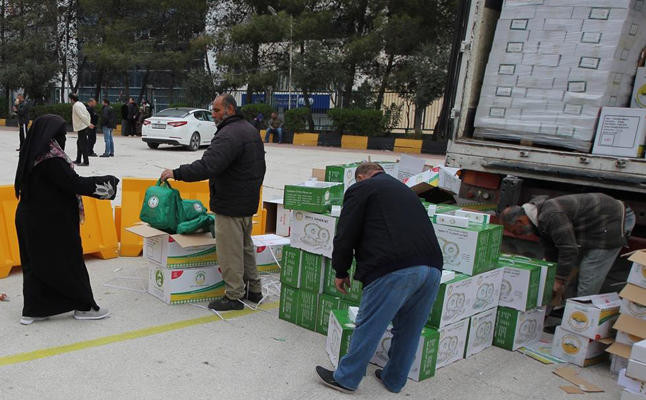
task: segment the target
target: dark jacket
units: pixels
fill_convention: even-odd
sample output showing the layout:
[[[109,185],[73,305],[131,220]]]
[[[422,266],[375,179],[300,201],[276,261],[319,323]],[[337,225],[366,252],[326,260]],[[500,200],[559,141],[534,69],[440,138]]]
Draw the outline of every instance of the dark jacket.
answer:
[[[587,193],[561,196],[547,200],[544,197],[533,201],[537,208],[537,229],[545,250],[546,258],[551,261],[558,261],[557,273],[558,277],[567,277],[573,267],[577,267],[582,249],[607,249],[623,247],[626,243],[624,222],[625,214],[625,206],[622,202],[602,193]]]
[[[116,120],[114,111],[110,105],[104,105],[102,109],[102,126],[109,127],[107,128],[114,129],[116,126]]]
[[[129,120],[135,120],[138,112],[138,107],[133,103],[128,103],[127,108],[127,119]]]
[[[442,270],[443,256],[428,215],[416,194],[408,187],[394,178],[384,173],[379,173],[371,178],[354,184],[346,191],[334,241],[332,264],[338,279],[347,277],[354,253],[357,263],[355,278],[366,286],[376,279],[393,271],[417,265],[427,265]]]
[[[123,104],[121,107],[120,112],[121,110],[121,119],[124,120],[128,119],[128,111],[129,109],[128,104]]]
[[[16,108],[18,109],[16,113],[18,120],[19,125],[28,124],[29,120],[29,112],[30,108],[28,103],[26,101],[22,101],[24,102],[18,104]]]
[[[198,181],[209,178],[210,194],[210,209],[216,213],[234,217],[252,216],[258,210],[259,194],[266,170],[264,146],[257,130],[241,116],[237,115],[227,118],[221,123],[210,145],[201,158],[190,164],[182,165],[173,171],[175,179],[185,181]]]

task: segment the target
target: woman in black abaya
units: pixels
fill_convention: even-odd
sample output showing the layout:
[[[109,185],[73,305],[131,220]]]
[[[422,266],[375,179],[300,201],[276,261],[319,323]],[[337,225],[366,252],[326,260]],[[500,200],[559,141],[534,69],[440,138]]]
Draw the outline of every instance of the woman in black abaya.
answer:
[[[50,316],[72,311],[75,319],[103,319],[109,314],[107,309],[99,307],[94,300],[87,270],[84,263],[79,224],[83,222],[84,216],[81,195],[104,199],[114,199],[119,179],[113,176],[81,177],[74,172],[72,162],[64,152],[66,133],[64,119],[55,115],[44,115],[35,120],[28,132],[26,140],[21,150],[15,181],[15,191],[19,201],[15,220],[22,264],[24,305],[21,323],[27,325]]]

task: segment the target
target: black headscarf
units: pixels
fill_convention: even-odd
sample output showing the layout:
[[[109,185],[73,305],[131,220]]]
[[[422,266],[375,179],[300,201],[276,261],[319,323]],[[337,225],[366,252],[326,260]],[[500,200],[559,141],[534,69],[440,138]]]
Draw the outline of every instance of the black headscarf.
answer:
[[[33,168],[37,157],[49,151],[51,141],[55,140],[64,151],[66,136],[65,120],[57,115],[47,114],[37,118],[32,124],[28,131],[25,141],[20,151],[19,160],[14,185],[16,197],[25,196],[25,185]]]

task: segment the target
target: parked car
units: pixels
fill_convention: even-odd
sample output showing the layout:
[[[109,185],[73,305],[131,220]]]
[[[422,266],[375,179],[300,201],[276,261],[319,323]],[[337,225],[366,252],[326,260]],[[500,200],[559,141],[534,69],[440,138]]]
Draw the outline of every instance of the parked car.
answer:
[[[217,129],[211,114],[208,110],[182,107],[165,109],[143,121],[142,132],[142,140],[152,149],[156,149],[162,144],[185,146],[187,148],[192,151],[197,151],[200,146],[209,144],[215,134]]]

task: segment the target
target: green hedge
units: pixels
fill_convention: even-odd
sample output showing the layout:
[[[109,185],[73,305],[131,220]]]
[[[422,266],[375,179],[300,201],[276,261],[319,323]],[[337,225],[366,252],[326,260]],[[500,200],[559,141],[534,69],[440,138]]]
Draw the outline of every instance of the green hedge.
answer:
[[[263,113],[263,121],[268,120],[272,112],[274,112],[273,108],[271,105],[263,103],[257,103],[255,104],[247,104],[239,108],[239,112],[243,115],[243,117],[249,121],[252,121],[259,113]]]
[[[59,103],[61,104],[56,104],[38,105],[31,108],[30,118],[35,119],[42,115],[49,114],[53,114],[61,116],[68,124],[72,123],[72,103]]]
[[[383,136],[387,134],[385,127],[387,122],[382,111],[373,109],[343,108],[337,108],[328,110],[328,114],[332,120],[334,129],[340,133],[346,133],[370,136]]]
[[[8,118],[9,112],[8,102],[6,98],[3,95],[0,99],[0,118]]]
[[[302,107],[285,111],[284,116],[285,121],[284,124],[285,129],[291,132],[304,131],[307,129],[310,113],[310,109],[306,107]]]

